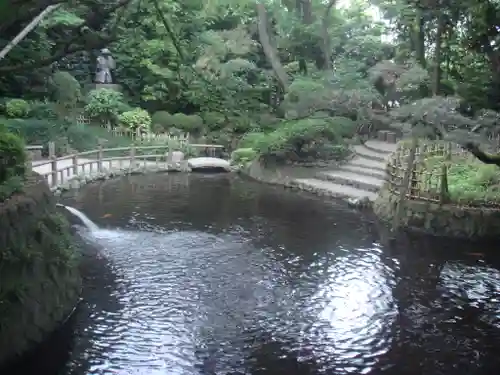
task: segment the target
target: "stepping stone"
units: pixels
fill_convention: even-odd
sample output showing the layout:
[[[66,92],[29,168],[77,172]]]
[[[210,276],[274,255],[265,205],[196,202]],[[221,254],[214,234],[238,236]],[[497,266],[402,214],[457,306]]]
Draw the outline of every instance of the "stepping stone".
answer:
[[[347,185],[355,187],[355,188],[372,192],[377,192],[384,183],[384,179],[379,178],[341,170],[336,170],[338,171],[322,172],[318,173],[316,177],[322,179],[334,182],[340,185]]]

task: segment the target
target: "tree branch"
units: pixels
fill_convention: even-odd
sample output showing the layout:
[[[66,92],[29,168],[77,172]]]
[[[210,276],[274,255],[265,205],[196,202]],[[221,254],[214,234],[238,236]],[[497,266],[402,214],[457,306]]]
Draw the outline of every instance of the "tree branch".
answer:
[[[490,164],[495,165],[500,167],[500,154],[490,154],[485,152],[480,149],[478,145],[472,142],[468,142],[463,145],[463,147],[468,151],[477,158],[477,159],[486,164]]]
[[[36,61],[7,66],[0,66],[0,74],[11,73],[27,70],[42,68],[60,60],[62,58],[89,49],[89,45],[86,42],[84,30],[89,28],[89,25],[94,19],[87,18],[83,24],[76,29],[77,34],[70,38],[62,47],[59,51],[54,53],[53,56]],[[121,15],[120,15],[110,34],[105,37],[100,35],[97,39],[92,41],[91,47],[94,49],[104,48],[116,39],[118,24],[121,19]],[[106,9],[106,14],[110,14],[128,5],[133,0],[120,0],[119,2]],[[78,42],[83,39],[83,43]]]
[[[322,20],[323,45],[324,52],[323,50],[325,60],[324,65],[325,70],[332,68],[331,57],[331,41],[329,33],[330,20],[331,12],[332,8],[336,5],[336,0],[330,0],[326,7]]]
[[[275,50],[271,45],[269,37],[267,30],[268,25],[267,16],[265,5],[259,2],[257,3],[258,19],[258,24],[259,38],[265,54],[278,80],[283,88],[287,91],[289,86],[288,77],[279,59]]]

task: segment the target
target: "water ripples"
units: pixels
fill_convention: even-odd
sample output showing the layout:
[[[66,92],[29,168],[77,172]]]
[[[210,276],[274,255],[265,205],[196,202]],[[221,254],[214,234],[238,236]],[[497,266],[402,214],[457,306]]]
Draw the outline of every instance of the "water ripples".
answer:
[[[107,229],[81,234],[87,242],[99,245],[100,261],[105,262],[112,281],[94,282],[87,292],[87,315],[81,314],[78,335],[67,370],[68,374],[247,374],[369,374],[488,374],[479,368],[498,364],[491,358],[482,321],[491,331],[498,323],[500,308],[498,297],[500,271],[484,264],[465,264],[461,261],[446,261],[398,256],[376,243],[355,214],[308,198],[295,197],[260,186],[247,195],[248,186],[227,191],[227,182],[192,178],[187,186],[175,188],[175,200],[163,192],[161,212],[151,211],[151,199],[159,201],[161,182],[138,190],[127,199],[99,204],[87,193],[84,209],[95,217],[103,217],[102,209],[112,213],[116,205],[124,219],[109,220]],[[206,215],[208,208],[191,206],[192,192],[203,186],[205,196],[217,196],[222,185],[226,196],[217,198],[224,209],[224,214],[214,211],[217,220]],[[258,199],[278,202],[283,198],[296,211],[316,212],[308,219],[267,211],[269,205],[257,205]],[[464,311],[474,307],[473,320],[464,326]],[[106,188],[118,195],[112,185]]]

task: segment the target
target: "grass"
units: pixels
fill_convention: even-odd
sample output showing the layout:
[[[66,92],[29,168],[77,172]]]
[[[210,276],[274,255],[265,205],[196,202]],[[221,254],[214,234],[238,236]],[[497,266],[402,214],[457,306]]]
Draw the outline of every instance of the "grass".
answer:
[[[451,161],[447,162],[444,157],[440,156],[432,157],[427,159],[423,168],[423,172],[432,172],[430,184],[435,193],[439,193],[441,171],[443,163],[448,163],[448,188],[451,201],[455,203],[474,206],[483,205],[500,205],[500,168],[494,165],[489,165],[482,163],[471,156],[454,156]]]

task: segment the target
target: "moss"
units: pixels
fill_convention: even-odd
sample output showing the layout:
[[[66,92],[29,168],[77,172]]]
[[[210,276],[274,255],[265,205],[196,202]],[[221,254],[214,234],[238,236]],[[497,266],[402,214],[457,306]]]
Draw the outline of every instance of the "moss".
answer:
[[[30,349],[56,328],[72,309],[78,300],[81,284],[78,268],[79,258],[73,246],[68,224],[64,217],[58,213],[52,196],[43,178],[36,176],[29,176],[26,181],[24,194],[13,195],[8,201],[0,204],[0,364]]]

